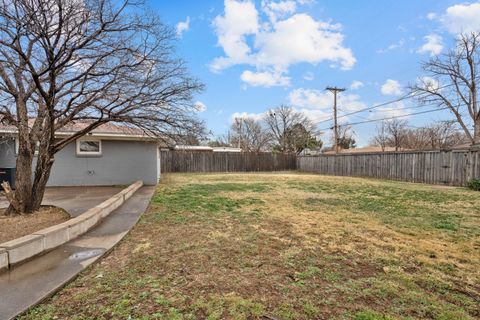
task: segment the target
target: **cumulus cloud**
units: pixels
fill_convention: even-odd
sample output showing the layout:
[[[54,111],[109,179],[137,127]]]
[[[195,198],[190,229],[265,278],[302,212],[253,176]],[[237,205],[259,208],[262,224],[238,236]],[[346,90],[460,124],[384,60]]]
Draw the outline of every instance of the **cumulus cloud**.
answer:
[[[290,14],[293,14],[296,10],[297,3],[292,0],[281,1],[277,2],[269,0],[261,0],[261,6],[263,11],[268,17],[271,22],[276,22],[278,18],[282,18]]]
[[[176,34],[178,38],[182,38],[183,34],[183,33],[187,32],[190,28],[190,17],[188,17],[187,16],[186,21],[183,21],[179,22],[176,26]]]
[[[364,87],[364,83],[360,81],[356,80],[355,81],[354,80],[350,86],[350,89],[354,90],[359,89],[363,87]]]
[[[435,34],[431,34],[424,37],[425,43],[416,51],[419,53],[423,54],[428,53],[432,56],[434,56],[438,55],[442,52],[443,48],[443,40],[441,36]]]
[[[195,108],[197,112],[201,113],[207,110],[207,106],[203,103],[199,101],[198,101],[194,104],[194,108]]]
[[[269,71],[261,72],[254,72],[247,70],[242,73],[241,78],[242,81],[251,86],[261,86],[265,87],[282,86],[289,86],[290,82],[290,78],[288,77],[282,76],[282,74],[278,72],[267,72]]]
[[[224,13],[215,18],[213,24],[218,40],[218,45],[223,48],[224,55],[213,60],[210,66],[211,71],[218,72],[235,65],[249,65],[255,67],[257,74],[279,74],[277,78],[282,79],[291,65],[302,63],[316,64],[327,61],[334,66],[346,70],[350,69],[355,65],[356,60],[351,49],[344,46],[344,36],[341,32],[341,25],[328,22],[319,21],[307,14],[296,12],[297,5],[294,0],[276,1],[262,1],[261,6],[262,12],[268,17],[268,21],[262,18],[253,1],[225,0],[225,6]],[[290,82],[283,81],[285,86]]]
[[[458,34],[464,32],[466,33],[474,31],[480,31],[480,2],[473,3],[465,3],[454,5],[446,9],[446,13],[442,15],[438,18],[440,21],[449,32],[453,34]]]
[[[356,61],[351,50],[342,46],[344,36],[338,32],[340,26],[317,21],[307,14],[295,14],[289,18],[275,23],[273,30],[257,34],[254,45],[260,49],[256,56],[256,62],[265,66],[274,66],[278,68],[286,68],[293,64],[297,63],[306,62],[314,64],[324,61],[329,61],[339,65],[343,69],[351,69]]]
[[[217,72],[236,64],[252,63],[253,59],[250,57],[251,49],[246,40],[246,36],[257,33],[259,29],[259,17],[254,3],[247,1],[225,0],[224,16],[220,15],[214,19],[213,23],[218,40],[218,45],[222,47],[225,53],[225,57],[216,58],[210,65],[212,71]]]
[[[390,79],[389,79],[382,85],[381,89],[381,93],[384,95],[395,95],[397,96],[402,94],[402,89],[400,84],[398,81]]]

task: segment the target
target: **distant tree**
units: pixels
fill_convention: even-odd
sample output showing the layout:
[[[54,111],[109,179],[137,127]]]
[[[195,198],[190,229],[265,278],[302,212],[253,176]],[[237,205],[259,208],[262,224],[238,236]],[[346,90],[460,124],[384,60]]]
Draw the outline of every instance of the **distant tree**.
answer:
[[[350,126],[339,126],[338,129],[338,145],[340,149],[349,149],[356,148],[356,141],[353,137]],[[333,139],[332,143],[334,146],[335,140],[334,142],[334,137],[331,138]]]
[[[296,154],[300,154],[304,149],[318,150],[322,148],[323,143],[321,139],[312,135],[312,133],[305,128],[303,124],[297,123],[290,128],[286,132],[287,142],[287,146],[288,144],[290,150],[293,150]]]
[[[396,152],[403,147],[406,140],[407,128],[407,121],[405,120],[393,119],[386,122],[386,129],[389,139],[388,145],[394,147]]]
[[[456,121],[440,121],[427,125],[426,127],[407,130],[403,148],[417,150],[424,150],[428,149],[432,150],[437,149],[443,149],[462,144],[468,143],[468,139],[462,131],[458,132],[456,125],[457,125]]]
[[[268,148],[271,140],[271,136],[269,132],[263,127],[261,122],[257,120],[250,117],[244,117],[240,118],[235,118],[233,124],[232,122],[231,129],[229,135],[229,144],[240,148],[244,151],[251,152],[257,152],[266,151]]]
[[[382,121],[381,124],[376,126],[376,133],[374,137],[372,139],[371,144],[378,146],[380,146],[382,150],[382,152],[384,152],[389,142],[389,136],[387,130],[387,125],[386,121]]]
[[[476,32],[460,35],[454,48],[450,49],[447,53],[433,57],[422,65],[427,77],[422,78],[412,87],[412,91],[419,100],[425,103],[432,103],[442,108],[446,108],[453,113],[455,120],[461,127],[471,144],[480,144],[480,107],[478,103],[478,88],[480,80],[480,33]],[[473,124],[473,130],[469,129],[469,123]]]
[[[453,120],[451,121],[441,121],[430,125],[425,128],[419,130],[424,132],[424,134],[427,138],[431,149],[443,149],[451,147],[462,144],[466,144],[468,142],[468,138],[465,136],[464,132],[459,132],[457,129],[457,122]]]
[[[286,153],[298,153],[300,149],[304,150],[307,144],[316,142],[318,145],[319,141],[318,137],[319,134],[314,124],[306,115],[301,112],[295,111],[292,107],[283,105],[279,107],[268,111],[264,119],[265,124],[272,138],[273,149],[279,152]]]
[[[232,145],[230,142],[230,135],[228,132],[227,134],[220,136],[219,136],[214,139],[207,142],[207,145],[210,147],[232,147]]]

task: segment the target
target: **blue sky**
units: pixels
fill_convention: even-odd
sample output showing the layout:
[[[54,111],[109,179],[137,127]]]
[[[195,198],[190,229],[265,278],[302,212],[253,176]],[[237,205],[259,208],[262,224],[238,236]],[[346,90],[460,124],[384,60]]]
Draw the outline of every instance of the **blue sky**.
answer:
[[[206,90],[196,97],[201,110],[199,115],[216,135],[226,133],[233,117],[244,114],[259,117],[268,109],[287,103],[319,123],[320,130],[331,126],[332,96],[324,90],[328,85],[348,88],[339,101],[340,115],[396,99],[406,93],[406,87],[422,76],[420,63],[433,55],[441,53],[451,46],[455,35],[462,31],[480,29],[480,2],[465,2],[445,0],[408,0],[396,1],[360,0],[356,1],[274,0],[196,0],[150,1],[149,5],[158,11],[164,22],[178,31],[177,53],[185,59],[192,74],[206,84]],[[424,110],[407,101],[341,118],[343,122],[349,123],[407,114]],[[450,118],[449,112],[441,111],[423,115],[406,117],[412,126],[422,126],[430,122]],[[368,144],[377,122],[352,126],[359,145]],[[329,140],[330,130],[326,130],[322,140]]]

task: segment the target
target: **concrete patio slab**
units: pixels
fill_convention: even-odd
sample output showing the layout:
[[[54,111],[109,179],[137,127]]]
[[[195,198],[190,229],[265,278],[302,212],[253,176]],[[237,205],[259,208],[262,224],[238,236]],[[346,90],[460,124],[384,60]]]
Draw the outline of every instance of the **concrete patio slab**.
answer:
[[[46,189],[45,196],[42,205],[50,205],[62,208],[69,212],[72,217],[75,217],[81,214],[87,210],[101,203],[107,199],[118,193],[122,190],[120,187],[50,187]],[[4,196],[0,196],[0,208],[5,208],[9,205]]]
[[[156,187],[141,187],[125,204],[114,211],[97,226],[80,237],[61,246],[42,256],[36,258],[0,275],[0,319],[11,319],[47,298],[53,294],[87,267],[96,261],[115,246],[128,232],[136,223],[147,207]],[[90,207],[96,204],[90,203]]]

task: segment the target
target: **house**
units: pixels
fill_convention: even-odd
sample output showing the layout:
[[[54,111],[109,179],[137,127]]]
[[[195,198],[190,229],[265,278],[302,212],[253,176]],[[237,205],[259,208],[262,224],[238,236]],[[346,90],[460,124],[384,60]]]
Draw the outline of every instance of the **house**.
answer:
[[[121,185],[129,184],[140,179],[147,185],[156,185],[160,177],[160,159],[159,144],[157,139],[148,135],[142,130],[126,126],[108,123],[100,126],[87,135],[69,144],[55,155],[55,160],[47,186],[98,186]],[[0,168],[15,168],[18,145],[15,127],[0,125]],[[76,122],[58,131],[55,135],[59,138],[70,135],[86,127],[86,123]]]

